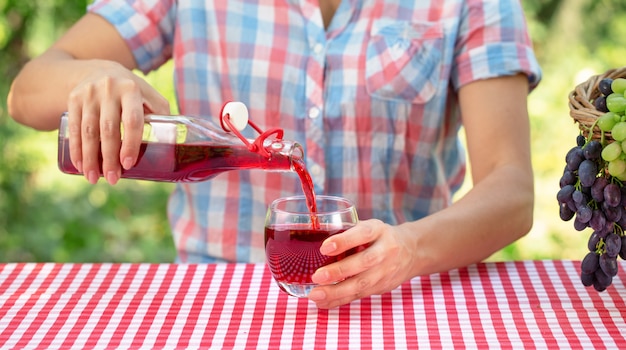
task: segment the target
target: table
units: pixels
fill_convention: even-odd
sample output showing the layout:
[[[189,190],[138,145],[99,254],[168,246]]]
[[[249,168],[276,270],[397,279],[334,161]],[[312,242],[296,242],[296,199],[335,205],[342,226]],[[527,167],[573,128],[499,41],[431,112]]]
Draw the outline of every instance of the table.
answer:
[[[566,260],[483,263],[439,274],[414,278],[386,295],[369,297],[335,309],[321,310],[308,300],[289,297],[278,289],[265,264],[88,264],[18,263],[0,264],[0,347],[5,348],[237,348],[297,348],[325,349],[338,348],[370,349],[461,348],[622,348],[626,342],[626,263],[620,260],[620,272],[609,289],[602,293],[582,286],[579,279],[579,262]]]

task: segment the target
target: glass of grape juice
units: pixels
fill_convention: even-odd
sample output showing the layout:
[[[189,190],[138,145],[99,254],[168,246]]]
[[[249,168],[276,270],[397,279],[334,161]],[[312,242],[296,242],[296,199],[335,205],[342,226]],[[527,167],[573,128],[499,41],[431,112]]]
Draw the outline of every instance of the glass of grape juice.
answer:
[[[306,297],[316,285],[310,278],[317,269],[342,259],[354,253],[356,249],[351,250],[337,256],[327,256],[320,253],[320,246],[325,239],[333,235],[343,232],[357,224],[358,220],[356,209],[353,203],[347,199],[333,196],[320,196],[313,197],[314,203],[308,203],[306,196],[298,196],[279,198],[272,202],[268,209],[265,224],[265,242],[266,260],[273,277],[280,288],[291,296],[300,297]]]

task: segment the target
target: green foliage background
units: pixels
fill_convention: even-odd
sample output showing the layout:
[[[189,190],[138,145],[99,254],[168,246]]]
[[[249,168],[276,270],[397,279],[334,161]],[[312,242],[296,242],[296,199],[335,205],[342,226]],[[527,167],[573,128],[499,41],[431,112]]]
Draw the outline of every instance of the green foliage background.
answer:
[[[57,135],[53,132],[38,132],[17,124],[6,114],[6,97],[10,83],[22,64],[48,47],[63,31],[83,14],[89,1],[37,0],[0,0],[0,91],[0,261],[117,262],[171,262],[175,256],[166,214],[166,202],[173,185],[122,179],[116,186],[110,186],[103,181],[92,187],[82,177],[61,174],[56,167]],[[529,105],[532,127],[532,142],[536,189],[535,224],[527,236],[492,256],[490,260],[529,259],[581,259],[586,252],[587,232],[575,232],[571,222],[560,222],[555,197],[567,150],[573,146],[578,129],[569,116],[567,96],[574,86],[594,74],[626,65],[626,3],[621,0],[521,0],[527,15],[532,38],[544,73],[542,84],[530,94]],[[174,104],[174,94],[171,79],[171,64],[145,77]],[[485,96],[486,103],[498,96]],[[471,185],[469,178],[463,192]]]

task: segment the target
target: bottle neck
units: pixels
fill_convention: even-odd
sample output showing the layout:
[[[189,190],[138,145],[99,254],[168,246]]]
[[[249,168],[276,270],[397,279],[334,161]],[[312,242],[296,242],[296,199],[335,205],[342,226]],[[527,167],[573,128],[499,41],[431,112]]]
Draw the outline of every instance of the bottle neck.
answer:
[[[289,159],[290,169],[288,170],[293,170],[293,163],[303,161],[304,153],[302,146],[298,143],[293,141],[285,140],[266,140],[264,147],[269,155],[269,160],[276,157],[285,158]]]

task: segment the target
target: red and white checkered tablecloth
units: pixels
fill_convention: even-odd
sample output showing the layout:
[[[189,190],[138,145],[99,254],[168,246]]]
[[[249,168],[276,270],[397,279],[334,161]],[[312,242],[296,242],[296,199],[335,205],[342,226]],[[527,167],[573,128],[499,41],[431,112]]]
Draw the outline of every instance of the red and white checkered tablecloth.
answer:
[[[0,348],[268,348],[303,348],[320,349],[343,348],[365,349],[460,348],[624,348],[626,341],[626,263],[620,262],[620,272],[609,289],[602,293],[582,286],[579,279],[579,262],[557,260],[478,264],[445,273],[416,278],[385,295],[366,298],[333,310],[319,310],[308,300],[289,297],[278,289],[264,264],[183,265],[179,264],[78,264],[32,263],[0,264]]]

